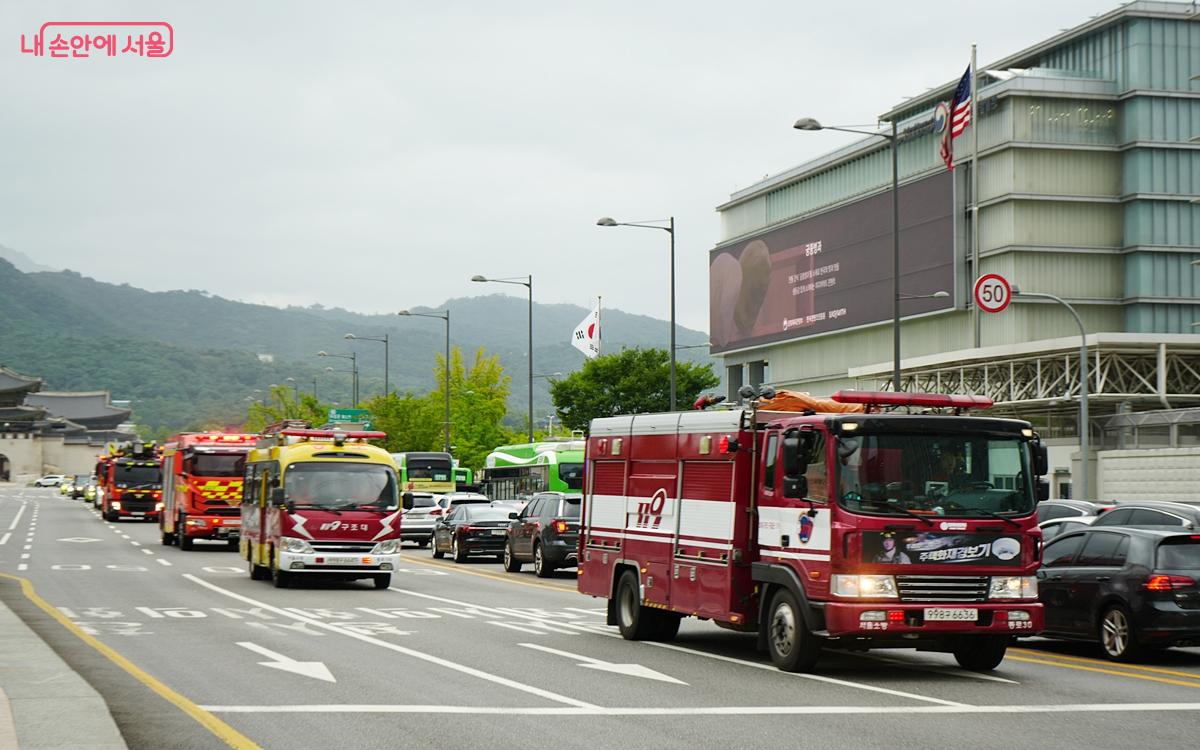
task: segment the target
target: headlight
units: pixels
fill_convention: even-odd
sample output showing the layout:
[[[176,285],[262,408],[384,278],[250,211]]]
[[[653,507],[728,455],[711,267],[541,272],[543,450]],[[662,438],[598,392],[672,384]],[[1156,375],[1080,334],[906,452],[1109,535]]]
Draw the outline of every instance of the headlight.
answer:
[[[897,598],[897,593],[894,578],[889,575],[861,575],[835,574],[833,578],[833,593],[838,596],[860,598]]]
[[[120,510],[122,507],[121,502],[113,500],[111,504],[112,509],[116,510]]]
[[[1008,576],[1004,577],[992,577],[989,593],[989,599],[1034,599],[1038,597],[1036,577],[1028,576]]]
[[[398,540],[385,540],[376,544],[371,553],[371,554],[384,555],[396,554],[399,550],[399,544]]]
[[[280,540],[280,546],[283,552],[302,554],[313,554],[314,550],[306,541],[297,538],[283,537]]]
[[[157,511],[162,511],[164,506],[164,504],[160,502],[155,504],[155,510]]]

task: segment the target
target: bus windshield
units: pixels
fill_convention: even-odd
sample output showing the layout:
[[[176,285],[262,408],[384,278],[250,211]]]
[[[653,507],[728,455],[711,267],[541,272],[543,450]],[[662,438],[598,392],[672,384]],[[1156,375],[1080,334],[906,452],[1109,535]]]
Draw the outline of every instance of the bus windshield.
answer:
[[[231,454],[195,453],[188,458],[187,465],[187,472],[195,476],[204,477],[241,477],[244,473],[246,454],[242,453]]]
[[[285,498],[297,508],[314,508],[334,510],[394,510],[399,506],[395,473],[387,466],[376,464],[358,464],[327,462],[305,462],[289,465],[284,474]]]
[[[405,459],[405,470],[408,479],[426,479],[443,482],[450,481],[452,476],[451,472],[452,468],[450,459],[437,457],[414,457],[410,455]]]
[[[568,489],[583,490],[583,471],[584,465],[581,463],[560,463],[558,466],[559,479],[565,484]]]
[[[871,433],[837,438],[839,502],[848,511],[893,516],[931,515],[965,517],[1011,516],[1031,513],[1035,505],[1029,470],[1029,456],[1024,442],[1016,438],[990,436]]]

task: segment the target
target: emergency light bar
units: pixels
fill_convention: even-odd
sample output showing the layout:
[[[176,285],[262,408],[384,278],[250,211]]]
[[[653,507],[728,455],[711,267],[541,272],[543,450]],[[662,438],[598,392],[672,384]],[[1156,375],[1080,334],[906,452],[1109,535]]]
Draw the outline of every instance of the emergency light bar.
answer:
[[[974,408],[990,408],[993,404],[993,400],[987,396],[897,392],[885,391],[870,391],[842,390],[832,395],[831,399],[837,403],[860,404],[868,406],[908,406],[912,407],[965,409]]]
[[[385,432],[377,431],[349,431],[333,430],[299,429],[283,429],[276,434],[283,436],[314,438],[331,438],[342,437],[346,439],[385,439],[387,436]]]

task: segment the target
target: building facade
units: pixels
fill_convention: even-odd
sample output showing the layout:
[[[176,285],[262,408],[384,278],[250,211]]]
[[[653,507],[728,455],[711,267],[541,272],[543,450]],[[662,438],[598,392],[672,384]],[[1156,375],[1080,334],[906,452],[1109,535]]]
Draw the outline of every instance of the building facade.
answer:
[[[1053,301],[1016,297],[1002,314],[976,313],[972,299],[976,242],[980,274],[999,273],[1024,291],[1056,294],[1076,308],[1088,335],[1090,432],[1100,438],[1105,421],[1114,414],[1200,404],[1200,267],[1200,113],[1200,17],[1192,3],[1140,2],[1128,4],[990,65],[979,64],[975,122],[953,143],[958,169],[949,174],[938,153],[935,107],[952,96],[957,79],[881,114],[880,121],[896,123],[900,210],[901,383],[893,382],[891,140],[872,136],[737,192],[719,208],[723,234],[710,259],[712,350],[723,357],[731,395],[744,383],[767,383],[823,395],[844,388],[981,392],[995,399],[999,411],[1029,419],[1058,446],[1051,459],[1063,479],[1054,494],[1066,494],[1077,469],[1080,331],[1067,310]]]

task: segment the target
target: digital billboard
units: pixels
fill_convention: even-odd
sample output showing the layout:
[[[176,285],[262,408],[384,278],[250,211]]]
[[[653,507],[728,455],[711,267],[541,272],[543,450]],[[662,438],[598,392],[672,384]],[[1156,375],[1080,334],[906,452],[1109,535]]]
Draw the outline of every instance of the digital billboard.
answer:
[[[893,318],[892,192],[888,191],[710,252],[710,337],[713,353],[790,340],[885,321]],[[954,307],[955,289],[953,174],[946,171],[901,187],[899,196],[901,275],[901,294],[927,294],[945,289],[951,297],[901,300],[901,315],[910,316]]]

